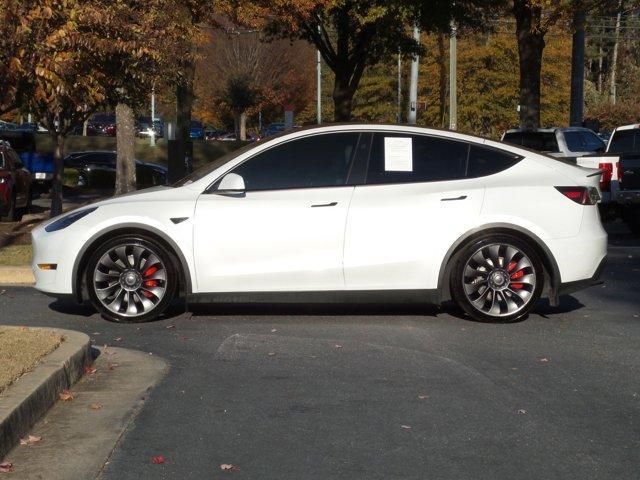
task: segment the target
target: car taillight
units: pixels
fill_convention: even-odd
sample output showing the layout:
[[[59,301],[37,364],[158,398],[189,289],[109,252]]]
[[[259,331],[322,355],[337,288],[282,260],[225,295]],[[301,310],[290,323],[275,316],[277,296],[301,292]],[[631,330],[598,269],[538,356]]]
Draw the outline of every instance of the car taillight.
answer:
[[[595,205],[601,199],[598,190],[594,187],[555,187],[558,191],[571,200],[581,205]]]
[[[599,169],[604,171],[601,175],[600,183],[600,187],[601,191],[605,191],[609,192],[611,189],[611,183],[613,172],[613,163],[599,163]]]
[[[622,183],[623,175],[623,170],[622,165],[620,161],[619,161],[617,162],[616,163],[617,175],[619,184],[620,183]]]

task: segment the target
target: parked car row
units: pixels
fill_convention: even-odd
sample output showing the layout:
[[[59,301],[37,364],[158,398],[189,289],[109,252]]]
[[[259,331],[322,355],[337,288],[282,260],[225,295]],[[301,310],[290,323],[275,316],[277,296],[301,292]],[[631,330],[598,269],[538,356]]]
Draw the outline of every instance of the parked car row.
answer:
[[[111,189],[115,187],[117,155],[115,151],[83,151],[70,154],[64,160],[64,168],[75,168],[78,172],[78,187],[101,189]],[[167,184],[167,166],[136,160],[136,177],[138,189]]]

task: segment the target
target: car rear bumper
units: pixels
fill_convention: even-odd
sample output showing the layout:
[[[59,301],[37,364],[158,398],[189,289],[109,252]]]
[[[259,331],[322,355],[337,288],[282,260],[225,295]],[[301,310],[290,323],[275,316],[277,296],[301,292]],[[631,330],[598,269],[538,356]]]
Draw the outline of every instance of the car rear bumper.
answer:
[[[632,190],[628,191],[619,191],[616,196],[616,202],[622,205],[631,204],[640,204],[640,191],[636,190]]]
[[[603,283],[600,279],[602,273],[606,265],[607,257],[605,256],[600,262],[594,274],[591,278],[570,282],[568,282],[561,284],[558,290],[558,295],[565,295],[570,294],[589,287]]]

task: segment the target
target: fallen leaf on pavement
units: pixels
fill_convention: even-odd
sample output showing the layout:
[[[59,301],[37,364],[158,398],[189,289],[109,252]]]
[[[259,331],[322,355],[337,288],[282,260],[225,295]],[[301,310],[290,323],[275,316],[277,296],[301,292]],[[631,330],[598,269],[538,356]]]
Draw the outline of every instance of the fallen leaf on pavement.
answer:
[[[234,465],[232,464],[220,464],[220,469],[224,471],[239,471],[240,469]]]
[[[164,328],[168,329],[174,329],[175,327],[175,325],[169,325]]]
[[[74,395],[70,391],[65,389],[66,390],[61,391],[59,395],[60,400],[65,401],[70,401],[74,399]]]
[[[94,374],[94,373],[98,370],[90,365],[85,365],[84,369],[84,373],[90,375]]]
[[[277,329],[273,328],[272,330],[271,328],[271,333],[273,333],[277,332]]]
[[[401,428],[407,430],[411,430],[412,428],[411,426],[407,425],[401,425]]]
[[[335,348],[339,349],[343,348],[343,345],[339,344],[335,344]]]
[[[118,368],[118,364],[117,363],[113,363],[108,366],[108,370],[110,371],[114,371],[117,366]]]
[[[549,362],[549,358],[545,357],[543,357],[539,359],[539,362],[544,363],[545,363]]]
[[[122,337],[116,337],[115,336],[114,341],[118,342],[122,341]]]
[[[518,411],[517,409],[517,414],[519,415],[523,415],[527,414],[527,411],[523,409],[519,409]]]
[[[268,352],[268,356],[275,356],[276,354],[276,352]]]
[[[152,463],[155,464],[161,464],[165,463],[166,460],[164,456],[163,455],[160,455],[152,457]]]
[[[90,408],[93,410],[97,410],[102,409],[102,405],[98,403],[94,403],[90,405]]]
[[[4,463],[0,463],[0,473],[10,473],[12,470],[12,463],[10,462],[2,462]]]
[[[41,441],[42,440],[42,436],[29,435],[28,437],[24,439],[20,439],[20,445],[32,445]]]
[[[418,397],[420,400],[424,400],[429,398],[430,397],[426,394],[419,394]]]

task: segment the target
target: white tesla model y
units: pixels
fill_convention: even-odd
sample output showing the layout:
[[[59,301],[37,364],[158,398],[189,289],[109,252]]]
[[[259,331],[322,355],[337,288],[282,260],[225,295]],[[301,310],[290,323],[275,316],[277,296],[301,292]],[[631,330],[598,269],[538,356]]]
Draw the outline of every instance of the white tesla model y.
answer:
[[[176,296],[186,296],[189,302],[267,302],[418,301],[438,303],[452,299],[476,320],[513,321],[526,315],[543,294],[555,305],[560,295],[591,285],[598,277],[605,261],[607,238],[597,212],[599,173],[506,144],[451,132],[400,126],[349,125],[314,128],[281,135],[234,152],[210,164],[171,187],[159,187],[98,202],[46,222],[33,230],[35,288],[55,296],[71,295],[81,301],[87,298],[106,319],[124,322],[149,320],[159,316]]]

